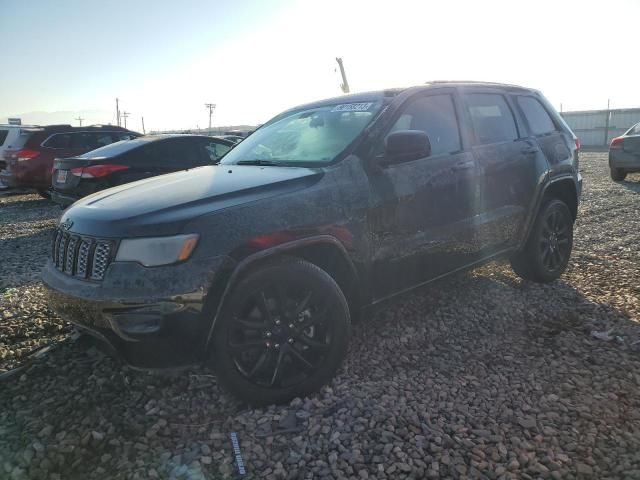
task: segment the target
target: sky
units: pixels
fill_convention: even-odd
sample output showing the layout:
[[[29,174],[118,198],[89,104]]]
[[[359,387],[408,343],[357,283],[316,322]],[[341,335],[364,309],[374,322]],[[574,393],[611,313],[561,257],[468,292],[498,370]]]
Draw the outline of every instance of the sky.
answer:
[[[77,116],[84,117],[83,124],[116,122],[115,97],[120,98],[120,109],[129,112],[128,127],[140,131],[142,116],[147,130],[182,129],[208,126],[206,103],[216,103],[212,126],[262,123],[283,110],[302,103],[342,95],[335,57],[343,57],[351,92],[420,84],[430,80],[449,79],[480,80],[513,83],[540,89],[558,110],[605,109],[609,98],[612,108],[640,107],[637,60],[637,20],[640,16],[640,0],[527,1],[327,0],[249,0],[169,1],[113,0],[106,2],[79,0],[0,0],[0,124],[12,116],[20,116],[24,123],[78,123]]]

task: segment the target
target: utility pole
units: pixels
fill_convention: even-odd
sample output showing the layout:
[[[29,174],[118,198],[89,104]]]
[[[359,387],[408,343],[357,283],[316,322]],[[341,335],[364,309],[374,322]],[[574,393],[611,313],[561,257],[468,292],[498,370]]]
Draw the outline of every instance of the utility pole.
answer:
[[[144,117],[143,116],[141,117],[142,123],[143,135],[145,135],[146,134],[145,129],[144,121]]]
[[[116,100],[116,112],[117,122],[117,126],[120,126],[120,116],[119,105],[119,101],[117,97]]]
[[[349,85],[347,80],[342,58],[338,57],[335,59],[339,66],[342,78],[343,83],[340,86],[344,94],[351,92],[350,91]]]
[[[605,122],[604,140],[604,144],[602,145],[607,146],[608,144],[608,138],[610,122],[610,99],[608,99],[607,104],[607,108]]]
[[[212,131],[211,133],[212,124],[211,122],[213,110],[216,108],[216,104],[210,103],[206,103],[205,106],[209,111],[209,135],[211,135]]]
[[[123,111],[122,114],[121,114],[124,120],[124,127],[126,130],[127,126],[127,117],[130,116],[130,113],[125,111]]]
[[[80,117],[78,117],[75,119],[79,121],[79,125],[80,127],[82,126],[82,122],[83,118],[79,116]]]

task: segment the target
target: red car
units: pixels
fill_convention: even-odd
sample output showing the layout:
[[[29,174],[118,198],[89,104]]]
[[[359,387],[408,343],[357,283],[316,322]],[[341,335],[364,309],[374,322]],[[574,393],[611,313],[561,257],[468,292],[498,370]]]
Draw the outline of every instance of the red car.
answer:
[[[22,131],[21,135],[4,152],[5,170],[0,172],[0,182],[10,187],[19,188],[34,188],[43,196],[48,198],[54,158],[62,158],[76,156],[106,145],[123,140],[127,140],[141,136],[137,133],[117,126],[103,125],[84,127],[73,127],[69,125],[52,125],[41,127],[31,127]]]

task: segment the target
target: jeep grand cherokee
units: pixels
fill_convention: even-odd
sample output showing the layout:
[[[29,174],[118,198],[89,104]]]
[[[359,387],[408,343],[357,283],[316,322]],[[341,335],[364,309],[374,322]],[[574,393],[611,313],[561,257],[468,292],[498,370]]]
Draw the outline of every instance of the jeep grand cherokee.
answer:
[[[129,363],[142,368],[172,367],[210,362],[216,367],[220,381],[241,398],[251,403],[280,402],[312,392],[331,379],[347,353],[351,318],[364,309],[453,272],[477,266],[498,257],[508,257],[517,275],[535,282],[551,282],[563,274],[569,260],[581,187],[576,136],[538,91],[514,86],[473,82],[433,82],[422,86],[350,95],[297,107],[276,116],[228,153],[219,165],[207,166],[119,186],[84,198],[64,213],[52,244],[52,254],[43,273],[54,308],[64,317],[101,338]]]

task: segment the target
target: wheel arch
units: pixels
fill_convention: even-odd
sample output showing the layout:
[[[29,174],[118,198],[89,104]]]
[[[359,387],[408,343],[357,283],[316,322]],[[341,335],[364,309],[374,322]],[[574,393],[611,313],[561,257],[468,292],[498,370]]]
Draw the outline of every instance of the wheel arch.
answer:
[[[579,203],[578,194],[578,189],[575,178],[569,174],[561,177],[555,178],[549,181],[540,188],[535,205],[527,218],[518,246],[516,250],[519,251],[525,246],[532,228],[540,210],[547,200],[552,198],[556,198],[564,202],[569,207],[574,223],[577,217],[577,212]]]
[[[358,288],[359,276],[355,266],[343,244],[336,238],[330,235],[320,235],[308,237],[277,245],[249,255],[240,261],[233,270],[224,275],[216,285],[216,281],[210,288],[215,305],[209,308],[209,314],[213,316],[205,342],[205,355],[210,350],[211,342],[217,320],[221,313],[224,304],[234,286],[247,273],[260,266],[278,259],[289,257],[304,259],[325,271],[334,279],[346,297],[352,314],[362,305],[361,294]]]

